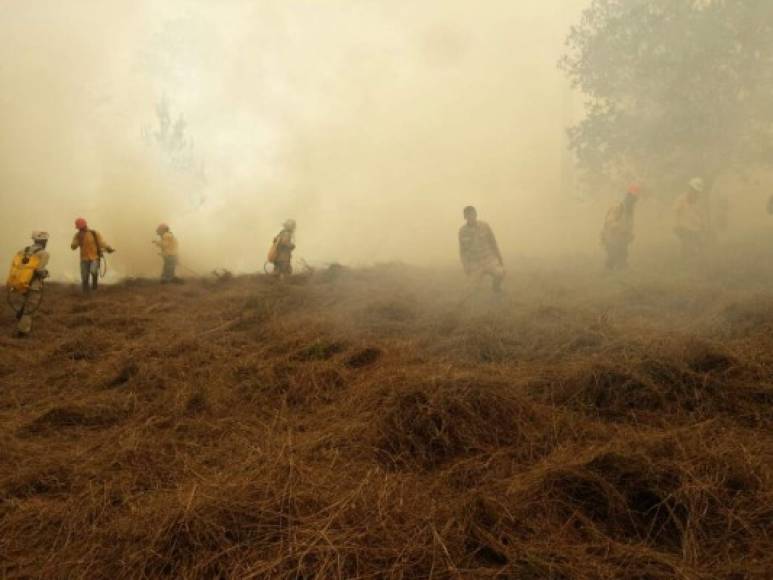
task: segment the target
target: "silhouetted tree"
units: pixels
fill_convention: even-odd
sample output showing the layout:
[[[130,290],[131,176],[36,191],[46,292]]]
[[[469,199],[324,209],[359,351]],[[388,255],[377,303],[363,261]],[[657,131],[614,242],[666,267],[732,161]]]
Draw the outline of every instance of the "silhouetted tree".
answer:
[[[186,134],[187,123],[181,113],[173,124],[171,120],[170,107],[167,99],[164,98],[156,104],[156,114],[158,125],[157,129],[152,132],[152,137],[161,150],[167,154],[175,166],[186,169],[191,165],[193,157],[193,142]],[[150,133],[147,129],[143,131],[148,142]]]
[[[207,182],[204,162],[195,155],[193,139],[187,135],[187,123],[181,113],[173,123],[168,100],[164,97],[156,105],[156,112],[157,128],[143,127],[142,134],[148,146],[157,146],[163,157],[173,170],[190,176],[193,180],[192,190],[187,193],[190,202],[198,207],[204,200],[203,188]]]

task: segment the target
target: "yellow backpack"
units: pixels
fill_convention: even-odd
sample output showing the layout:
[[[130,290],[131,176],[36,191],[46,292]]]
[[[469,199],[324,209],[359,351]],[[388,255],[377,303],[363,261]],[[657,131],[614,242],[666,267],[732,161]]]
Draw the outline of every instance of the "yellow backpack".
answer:
[[[278,256],[278,246],[279,236],[275,237],[267,255],[267,262],[271,263],[275,262]]]
[[[24,294],[28,291],[31,282],[40,263],[40,257],[34,254],[28,255],[25,251],[21,251],[16,254],[13,260],[6,284],[8,289]]]

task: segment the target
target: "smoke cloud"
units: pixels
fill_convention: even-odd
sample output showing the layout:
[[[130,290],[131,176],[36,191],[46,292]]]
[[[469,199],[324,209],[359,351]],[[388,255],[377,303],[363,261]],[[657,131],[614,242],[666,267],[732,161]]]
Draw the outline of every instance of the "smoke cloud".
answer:
[[[195,272],[225,267],[239,272],[261,269],[269,242],[287,216],[298,220],[298,257],[315,264],[336,261],[353,264],[398,260],[423,265],[455,264],[462,206],[473,203],[496,230],[507,259],[595,248],[602,214],[594,204],[577,205],[571,189],[564,130],[579,107],[556,63],[563,49],[563,37],[586,2],[557,0],[529,4],[498,0],[475,6],[463,0],[326,2],[307,1],[70,1],[4,2],[0,24],[0,193],[3,209],[0,248],[8,256],[24,243],[31,229],[51,231],[52,275],[66,279],[77,276],[77,257],[69,249],[74,217],[83,216],[119,250],[111,259],[113,276],[154,274],[159,265],[151,240],[157,223],[168,222],[180,239],[183,264]]]

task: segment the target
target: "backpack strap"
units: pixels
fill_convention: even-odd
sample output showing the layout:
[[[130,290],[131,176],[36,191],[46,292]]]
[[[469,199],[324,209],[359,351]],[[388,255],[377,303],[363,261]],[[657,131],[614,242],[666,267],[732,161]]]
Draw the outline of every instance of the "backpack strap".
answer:
[[[103,252],[99,242],[99,235],[97,231],[93,230],[89,230],[94,240],[97,251],[98,258],[101,260],[103,257]]]

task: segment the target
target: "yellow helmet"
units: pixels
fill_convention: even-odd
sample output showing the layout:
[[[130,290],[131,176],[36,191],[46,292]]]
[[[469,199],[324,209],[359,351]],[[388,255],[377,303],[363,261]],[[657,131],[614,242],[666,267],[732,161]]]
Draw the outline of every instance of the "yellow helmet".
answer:
[[[689,187],[698,193],[703,193],[705,188],[704,180],[698,177],[695,177],[689,181]]]

